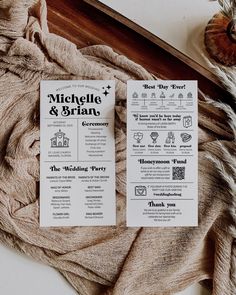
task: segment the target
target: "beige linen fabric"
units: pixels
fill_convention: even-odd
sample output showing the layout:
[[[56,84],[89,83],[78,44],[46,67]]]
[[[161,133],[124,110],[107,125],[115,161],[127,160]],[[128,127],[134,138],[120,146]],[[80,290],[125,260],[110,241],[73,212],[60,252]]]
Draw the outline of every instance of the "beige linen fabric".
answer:
[[[0,241],[5,244],[59,270],[77,291],[81,295],[111,294],[116,295],[163,295],[172,294],[198,281],[209,279],[213,282],[212,295],[236,295],[236,249],[235,184],[236,164],[235,155],[236,115],[229,106],[209,101],[199,94],[199,227],[153,228],[129,228],[125,227],[126,165],[126,80],[131,79],[153,79],[152,75],[143,68],[126,58],[113,52],[111,48],[104,46],[93,46],[78,50],[74,44],[58,36],[48,32],[46,17],[46,5],[44,1],[20,0],[1,0],[0,5]],[[39,116],[39,82],[43,79],[112,79],[116,81],[116,174],[117,196],[117,227],[110,227],[39,228],[39,215]]]

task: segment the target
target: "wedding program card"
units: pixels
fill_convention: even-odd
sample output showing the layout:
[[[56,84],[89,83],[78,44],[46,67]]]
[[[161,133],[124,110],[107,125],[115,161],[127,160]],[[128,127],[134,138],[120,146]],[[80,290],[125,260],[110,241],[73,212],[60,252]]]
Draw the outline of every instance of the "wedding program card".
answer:
[[[198,226],[198,133],[197,81],[128,81],[127,114],[127,226]]]
[[[115,158],[114,125],[115,81],[72,81],[42,81],[41,86],[40,127],[41,125],[40,144],[41,153],[40,160],[40,226],[89,226],[116,225],[115,178]]]

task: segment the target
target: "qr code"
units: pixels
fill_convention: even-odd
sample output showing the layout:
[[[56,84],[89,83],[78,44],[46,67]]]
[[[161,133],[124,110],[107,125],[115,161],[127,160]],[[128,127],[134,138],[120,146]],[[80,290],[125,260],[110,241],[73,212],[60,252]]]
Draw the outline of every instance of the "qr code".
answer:
[[[185,179],[185,167],[172,167],[172,179],[175,180],[181,180]]]

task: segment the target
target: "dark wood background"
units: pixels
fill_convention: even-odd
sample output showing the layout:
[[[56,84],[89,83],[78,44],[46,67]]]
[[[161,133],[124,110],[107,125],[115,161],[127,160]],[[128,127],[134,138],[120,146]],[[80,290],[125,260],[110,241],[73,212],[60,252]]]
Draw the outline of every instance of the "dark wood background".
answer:
[[[198,80],[199,88],[206,94],[215,99],[219,99],[231,103],[232,100],[229,94],[220,87],[206,78],[172,55],[146,39],[140,35],[96,9],[80,0],[47,0],[48,10],[48,22],[50,31],[62,36],[68,39],[74,43],[80,48],[85,46],[97,44],[105,44],[110,46],[116,51],[127,56],[131,59],[145,67],[149,71],[158,76],[166,79],[187,80]]]

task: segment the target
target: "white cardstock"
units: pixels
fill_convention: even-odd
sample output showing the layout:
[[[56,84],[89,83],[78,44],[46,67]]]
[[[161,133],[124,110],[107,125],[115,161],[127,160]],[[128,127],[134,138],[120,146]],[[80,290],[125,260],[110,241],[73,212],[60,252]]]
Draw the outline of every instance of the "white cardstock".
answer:
[[[164,81],[128,81],[127,114],[127,226],[198,226],[198,128],[197,81]]]
[[[115,170],[114,114],[115,94],[115,81],[77,81],[72,81],[41,81],[40,128],[40,147],[41,151],[40,162],[40,225],[45,227],[54,226],[91,226],[116,225]]]

